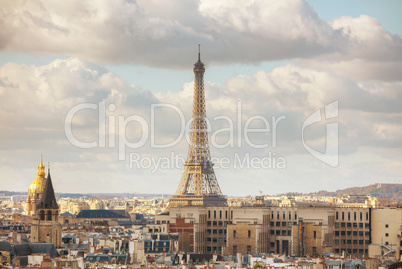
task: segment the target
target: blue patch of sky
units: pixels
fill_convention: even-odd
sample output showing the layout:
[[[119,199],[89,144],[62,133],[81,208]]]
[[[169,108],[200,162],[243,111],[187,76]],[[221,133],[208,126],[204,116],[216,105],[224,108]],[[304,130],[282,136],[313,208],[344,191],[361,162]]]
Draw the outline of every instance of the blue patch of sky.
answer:
[[[366,15],[378,19],[385,29],[392,34],[402,34],[402,18],[401,14],[402,8],[402,0],[388,0],[384,1],[376,0],[338,0],[334,1],[326,0],[306,0],[314,9],[321,19],[328,21],[332,21],[337,18],[344,16],[358,17],[361,15]]]

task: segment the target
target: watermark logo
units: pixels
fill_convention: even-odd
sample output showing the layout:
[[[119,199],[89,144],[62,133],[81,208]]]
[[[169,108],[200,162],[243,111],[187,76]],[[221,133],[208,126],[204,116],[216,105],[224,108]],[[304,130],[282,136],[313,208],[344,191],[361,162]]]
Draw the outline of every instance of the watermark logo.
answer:
[[[185,139],[189,145],[192,132],[206,132],[209,142],[205,145],[196,145],[200,147],[209,147],[209,143],[216,149],[230,148],[244,149],[245,146],[256,150],[260,157],[250,156],[250,153],[240,154],[231,149],[231,156],[211,159],[216,168],[225,168],[286,169],[286,159],[273,151],[278,145],[278,129],[286,119],[286,115],[266,117],[258,114],[247,118],[242,116],[242,104],[238,102],[234,118],[224,115],[216,116],[210,120],[205,117],[205,130],[193,130],[192,124],[193,118],[186,121],[184,114],[179,107],[169,104],[151,104],[149,114],[149,119],[139,115],[119,115],[115,113],[116,107],[113,103],[108,105],[104,102],[96,103],[85,103],[79,104],[70,109],[65,118],[65,131],[66,137],[71,144],[77,147],[86,149],[97,148],[117,148],[119,161],[124,161],[129,155],[129,167],[135,168],[151,169],[153,173],[158,169],[165,169],[176,168],[185,162],[184,158],[175,155],[150,157],[138,150],[144,146],[153,149],[167,149],[175,146]],[[302,143],[305,149],[313,156],[319,160],[333,167],[338,166],[338,123],[327,123],[326,128],[326,141],[325,152],[320,152],[306,144],[304,133],[306,128],[316,123],[338,117],[338,100],[325,106],[323,118],[320,110],[314,111],[304,122],[302,128]],[[95,112],[98,126],[98,136],[91,142],[80,141],[73,133],[73,117],[85,110],[91,110]],[[168,113],[178,116],[177,136],[170,134],[170,142],[156,143],[157,116]],[[127,135],[131,131],[135,132],[137,141],[130,140]],[[225,126],[212,131],[211,126]],[[130,130],[129,124],[137,126]]]
[[[317,110],[308,117],[304,122],[302,128],[302,142],[305,149],[313,156],[319,160],[333,167],[337,167],[339,163],[338,148],[339,148],[338,141],[338,135],[339,137],[338,128],[338,123],[326,123],[326,131],[325,152],[323,153],[316,150],[312,148],[305,143],[304,132],[307,127],[315,123],[322,121],[321,110]],[[338,117],[338,101],[335,101],[325,106],[324,110],[325,120],[327,120]]]

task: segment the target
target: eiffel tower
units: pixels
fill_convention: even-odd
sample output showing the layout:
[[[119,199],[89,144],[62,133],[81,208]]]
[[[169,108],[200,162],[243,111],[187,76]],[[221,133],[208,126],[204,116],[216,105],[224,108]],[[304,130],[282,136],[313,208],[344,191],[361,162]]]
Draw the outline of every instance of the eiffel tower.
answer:
[[[200,46],[199,44],[198,60],[194,65],[193,69],[195,77],[191,127],[190,142],[186,161],[184,164],[184,170],[182,174],[180,182],[174,196],[170,200],[170,207],[193,205],[200,206],[206,205],[215,206],[227,206],[227,201],[220,189],[213,167],[210,154],[207,132],[206,112],[205,103],[205,95],[203,79],[205,68],[200,58]]]

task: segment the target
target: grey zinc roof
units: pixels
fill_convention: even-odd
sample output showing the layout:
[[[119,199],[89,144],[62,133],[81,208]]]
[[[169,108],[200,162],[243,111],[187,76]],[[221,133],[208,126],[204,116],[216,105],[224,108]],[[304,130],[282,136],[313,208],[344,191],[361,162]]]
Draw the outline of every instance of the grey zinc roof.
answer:
[[[76,218],[87,219],[95,218],[102,219],[108,219],[125,218],[129,219],[129,217],[127,217],[121,214],[108,210],[81,210],[77,216],[76,217]]]
[[[0,241],[0,251],[10,251],[11,249],[11,244],[7,241]]]
[[[48,254],[52,256],[50,257],[54,257],[59,256],[59,255],[55,247],[52,243],[30,243],[29,245],[32,251],[32,253],[43,254]]]

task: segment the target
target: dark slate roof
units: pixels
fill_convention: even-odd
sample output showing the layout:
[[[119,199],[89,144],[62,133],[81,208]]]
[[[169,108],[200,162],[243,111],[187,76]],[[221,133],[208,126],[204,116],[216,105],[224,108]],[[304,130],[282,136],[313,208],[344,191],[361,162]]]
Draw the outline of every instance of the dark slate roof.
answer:
[[[17,257],[20,261],[20,266],[24,267],[28,266],[28,257],[26,256],[19,256]]]
[[[54,257],[59,256],[59,255],[53,243],[32,243],[28,244],[32,251],[32,253],[43,254],[48,254],[52,256],[50,257]]]
[[[70,212],[66,212],[64,213],[59,216],[65,217],[69,217],[73,216]]]
[[[10,251],[11,249],[11,244],[7,241],[0,241],[0,251]]]
[[[126,220],[128,221],[118,221],[118,225],[121,226],[131,226],[135,224],[130,220]]]
[[[14,248],[15,257],[16,256],[27,256],[32,254],[32,251],[29,245],[29,244],[22,243],[20,244],[14,244],[13,248]]]
[[[76,217],[76,218],[87,219],[95,218],[102,219],[107,219],[126,218],[128,219],[129,217],[123,215],[109,210],[81,210],[77,216]]]
[[[41,200],[37,206],[37,209],[58,209],[59,207],[56,201],[56,200],[53,187],[52,185],[50,173],[50,169],[48,172],[48,175],[42,198],[41,199]]]

